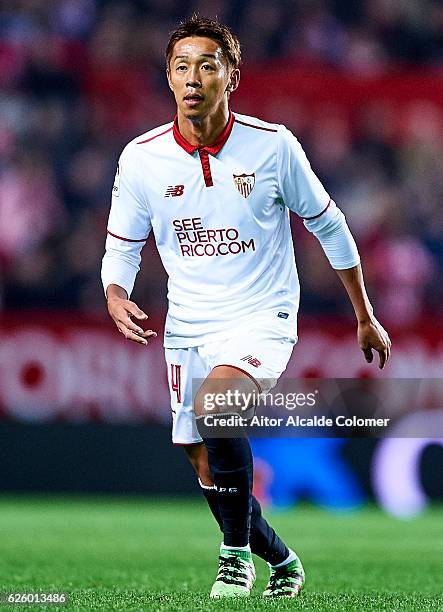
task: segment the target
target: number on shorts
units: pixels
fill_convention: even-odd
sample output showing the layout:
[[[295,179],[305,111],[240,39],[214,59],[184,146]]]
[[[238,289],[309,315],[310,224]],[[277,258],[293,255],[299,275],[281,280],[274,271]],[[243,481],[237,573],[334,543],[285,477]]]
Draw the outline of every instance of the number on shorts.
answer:
[[[177,403],[181,403],[181,365],[171,364],[171,387],[172,391],[176,393]]]

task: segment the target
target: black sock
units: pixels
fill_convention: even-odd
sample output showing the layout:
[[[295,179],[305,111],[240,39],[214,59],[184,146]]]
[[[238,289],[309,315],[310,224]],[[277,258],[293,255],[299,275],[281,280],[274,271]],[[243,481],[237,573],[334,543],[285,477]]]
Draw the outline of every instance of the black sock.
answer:
[[[219,526],[221,531],[223,526],[219,508],[218,494],[214,486],[204,486],[199,479],[199,484],[206,499],[210,510],[215,519]]]
[[[218,495],[218,503],[224,537],[224,545],[240,547],[249,544],[252,502],[252,491],[253,473],[252,454],[247,438],[205,438],[204,442],[208,452],[208,464],[212,474]]]
[[[250,535],[250,540],[251,552],[260,557],[272,565],[276,565],[283,562],[289,555],[289,550],[273,529],[262,515],[260,504],[256,498],[252,495],[252,505]],[[223,526],[219,507],[218,494],[214,487],[206,486],[199,482],[210,509],[221,530]]]
[[[250,534],[250,541],[251,551],[272,565],[276,565],[283,562],[289,555],[289,551],[287,547],[262,515],[260,505],[257,499],[253,495],[252,500],[251,529]]]

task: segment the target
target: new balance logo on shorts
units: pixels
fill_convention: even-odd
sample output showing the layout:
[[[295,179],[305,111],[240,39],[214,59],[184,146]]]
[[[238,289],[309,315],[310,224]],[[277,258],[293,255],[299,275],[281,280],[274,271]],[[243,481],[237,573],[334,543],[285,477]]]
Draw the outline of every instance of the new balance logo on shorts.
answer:
[[[241,361],[245,361],[251,365],[255,367],[259,367],[261,364],[261,362],[257,359],[252,356],[252,355],[248,355],[242,358],[241,357]]]
[[[184,185],[176,185],[174,186],[168,186],[168,187],[165,193],[164,197],[175,197],[183,195],[184,191]]]

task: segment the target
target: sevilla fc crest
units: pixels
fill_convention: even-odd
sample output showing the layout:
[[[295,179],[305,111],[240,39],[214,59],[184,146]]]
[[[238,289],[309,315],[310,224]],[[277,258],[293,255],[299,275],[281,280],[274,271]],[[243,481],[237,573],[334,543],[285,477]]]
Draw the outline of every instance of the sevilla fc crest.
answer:
[[[250,174],[233,175],[234,182],[238,190],[243,197],[246,198],[249,196],[255,184],[255,173]]]

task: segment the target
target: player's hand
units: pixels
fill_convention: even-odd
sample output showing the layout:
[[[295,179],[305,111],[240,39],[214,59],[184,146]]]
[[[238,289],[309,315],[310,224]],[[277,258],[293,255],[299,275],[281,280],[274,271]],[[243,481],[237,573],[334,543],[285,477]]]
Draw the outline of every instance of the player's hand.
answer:
[[[373,350],[377,351],[379,355],[379,368],[383,369],[389,358],[391,349],[391,341],[388,334],[381,324],[372,316],[370,320],[358,324],[358,329],[357,336],[359,345],[363,352],[368,363],[373,362]]]
[[[157,333],[152,330],[148,330],[144,331],[141,327],[132,321],[132,317],[142,321],[148,319],[148,315],[141,310],[135,303],[127,299],[117,297],[113,297],[108,300],[108,311],[111,317],[114,321],[118,329],[125,337],[125,338],[143,345],[148,345],[148,338],[156,337]]]

